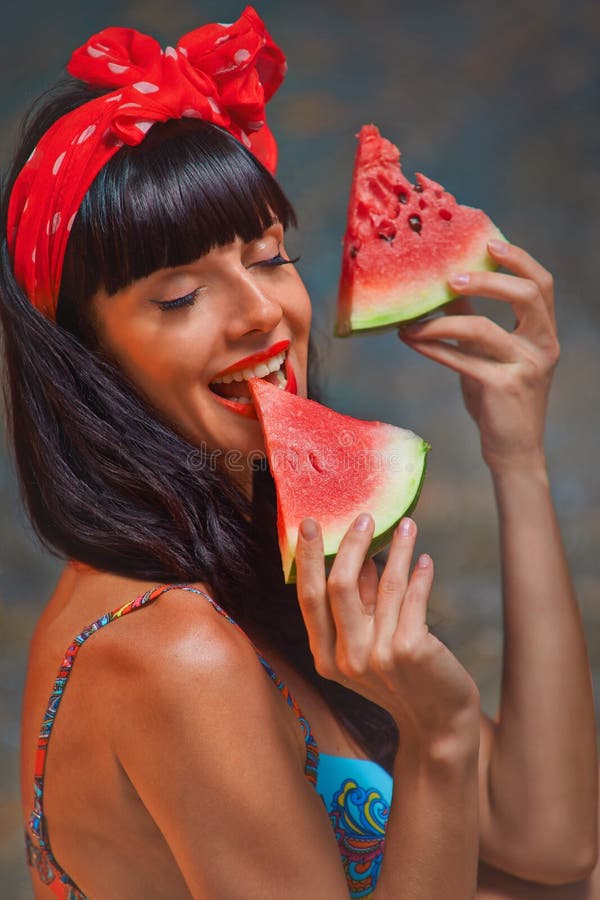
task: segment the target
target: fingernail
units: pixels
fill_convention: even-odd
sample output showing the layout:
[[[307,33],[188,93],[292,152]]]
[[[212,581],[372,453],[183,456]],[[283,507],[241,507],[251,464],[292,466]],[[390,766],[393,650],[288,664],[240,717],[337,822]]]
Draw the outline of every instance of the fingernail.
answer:
[[[400,531],[402,536],[406,537],[410,535],[412,530],[412,521],[410,518],[406,518],[401,521]]]
[[[450,283],[459,286],[463,286],[469,283],[470,279],[470,275],[465,273],[455,274],[448,279]]]
[[[369,514],[361,514],[357,519],[354,526],[356,530],[362,531],[366,531],[370,524],[370,518]]]
[[[488,241],[488,247],[495,253],[499,255],[506,255],[509,251],[509,244],[496,239],[492,239]]]
[[[424,569],[428,567],[430,563],[430,559],[429,555],[425,554],[421,554],[418,559],[418,568]]]
[[[315,538],[317,535],[317,525],[314,519],[310,518],[302,520],[301,527],[301,532],[303,537],[308,540]]]

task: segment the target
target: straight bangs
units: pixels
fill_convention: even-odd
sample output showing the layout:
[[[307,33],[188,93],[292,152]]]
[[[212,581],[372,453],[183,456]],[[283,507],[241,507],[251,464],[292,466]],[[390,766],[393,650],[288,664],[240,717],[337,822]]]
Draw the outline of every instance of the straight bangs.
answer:
[[[202,120],[182,119],[155,124],[141,144],[135,147],[123,146],[101,171],[88,190],[73,225],[65,257],[57,315],[57,322],[102,287],[110,295],[159,269],[189,264],[215,247],[230,243],[238,237],[247,242],[257,239],[277,220],[286,228],[298,225],[294,209],[273,176],[236,138],[220,127]]]

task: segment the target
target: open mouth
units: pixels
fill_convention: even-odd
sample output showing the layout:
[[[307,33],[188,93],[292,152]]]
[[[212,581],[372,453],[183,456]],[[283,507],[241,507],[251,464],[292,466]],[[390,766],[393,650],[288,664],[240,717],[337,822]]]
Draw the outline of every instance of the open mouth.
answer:
[[[241,412],[245,406],[253,410],[254,406],[250,393],[248,382],[250,378],[261,378],[284,390],[290,390],[296,386],[291,384],[290,371],[287,358],[287,351],[282,351],[269,359],[250,368],[225,376],[210,383],[208,388],[218,397],[225,401],[230,408],[237,406]]]

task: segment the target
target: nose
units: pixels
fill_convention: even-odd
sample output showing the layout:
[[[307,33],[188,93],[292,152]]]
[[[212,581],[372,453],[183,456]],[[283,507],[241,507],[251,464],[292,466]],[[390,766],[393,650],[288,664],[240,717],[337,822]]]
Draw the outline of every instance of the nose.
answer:
[[[269,295],[255,280],[251,272],[245,270],[238,277],[233,288],[233,295],[226,327],[226,335],[232,342],[243,336],[257,332],[270,332],[278,325],[283,315],[282,305],[276,298]]]

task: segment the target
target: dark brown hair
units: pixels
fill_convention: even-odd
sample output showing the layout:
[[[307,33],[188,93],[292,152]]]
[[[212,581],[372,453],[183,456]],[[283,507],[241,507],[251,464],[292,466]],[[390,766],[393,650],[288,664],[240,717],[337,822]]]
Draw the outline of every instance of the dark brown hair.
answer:
[[[159,268],[185,264],[239,236],[246,241],[259,237],[276,216],[285,228],[296,225],[296,213],[275,179],[236,139],[220,127],[199,120],[175,120],[155,125],[137,148],[122,147],[98,175],[88,191],[74,223],[67,248],[55,325],[35,309],[15,282],[6,248],[6,208],[12,183],[41,135],[57,117],[99,94],[70,78],[48,93],[25,124],[20,148],[3,189],[0,289],[8,428],[22,498],[33,528],[44,548],[58,558],[79,560],[98,569],[146,580],[208,583],[217,601],[242,626],[252,623],[317,687],[337,717],[371,757],[390,769],[398,736],[392,718],[380,707],[316,673],[294,587],[284,585],[277,537],[274,483],[265,463],[255,465],[253,500],[249,501],[224,471],[204,464],[199,449],[145,401],[134,385],[100,350],[88,300],[100,285],[111,293]],[[309,348],[308,395],[318,400],[316,348],[311,337]]]

